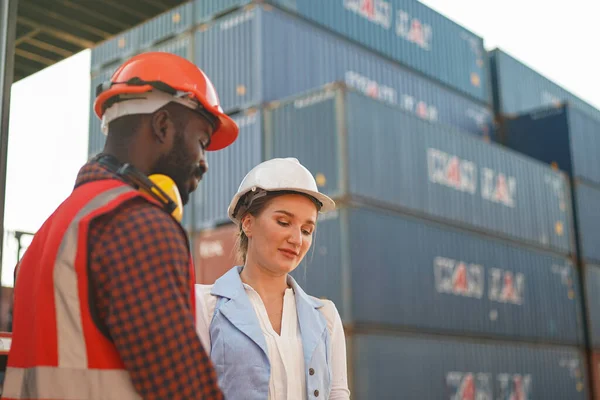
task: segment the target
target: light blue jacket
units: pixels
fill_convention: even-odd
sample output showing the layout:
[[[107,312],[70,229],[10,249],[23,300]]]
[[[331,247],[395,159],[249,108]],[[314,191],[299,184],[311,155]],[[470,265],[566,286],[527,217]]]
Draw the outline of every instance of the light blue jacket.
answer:
[[[234,267],[214,283],[211,292],[217,299],[214,315],[210,325],[211,357],[217,371],[219,384],[223,391],[227,400],[264,400],[268,398],[270,367],[265,339],[256,314],[240,278],[241,267]],[[290,275],[289,280],[295,294],[296,306],[304,353],[306,382],[308,399],[328,399],[331,388],[331,340],[326,320],[319,310],[324,304],[316,298],[307,295]]]

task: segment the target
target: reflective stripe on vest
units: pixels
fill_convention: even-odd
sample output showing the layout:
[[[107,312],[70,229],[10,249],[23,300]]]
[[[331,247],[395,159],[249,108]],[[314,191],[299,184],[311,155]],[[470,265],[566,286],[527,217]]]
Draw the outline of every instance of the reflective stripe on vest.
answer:
[[[97,370],[48,367],[14,368],[7,368],[7,374],[11,373],[11,378],[4,388],[3,399],[9,398],[14,399],[55,399],[70,400],[93,399],[141,399],[133,387],[128,372],[123,370]],[[18,382],[22,383],[19,387],[15,387]]]
[[[120,185],[98,194],[85,204],[70,222],[60,244],[53,269],[58,362],[57,366],[34,366],[22,368],[11,365],[10,356],[3,391],[3,399],[124,399],[140,399],[132,384],[128,372],[122,369],[89,369],[82,317],[76,265],[80,222],[85,218],[123,196],[123,201],[138,195],[137,191],[127,185]],[[132,192],[129,196],[125,196],[128,192]]]

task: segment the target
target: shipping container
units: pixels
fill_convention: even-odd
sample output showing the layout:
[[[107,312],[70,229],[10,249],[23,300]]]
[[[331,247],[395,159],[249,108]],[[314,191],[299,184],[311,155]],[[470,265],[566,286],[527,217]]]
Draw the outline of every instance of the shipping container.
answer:
[[[263,161],[263,148],[262,111],[255,109],[251,109],[231,116],[240,128],[239,136],[233,144],[222,150],[215,152],[207,152],[206,157],[209,168],[208,172],[203,178],[197,190],[198,194],[194,196],[194,221],[193,230],[199,230],[211,227],[230,221],[227,214],[227,209],[245,175],[254,167]]]
[[[94,109],[94,103],[96,95],[97,86],[107,81],[109,81],[113,74],[119,66],[118,64],[114,64],[100,71],[92,72],[90,84],[89,128],[88,137],[88,158],[91,158],[103,150],[105,144],[106,138],[101,129],[101,120],[96,115]]]
[[[585,286],[586,304],[587,309],[586,318],[588,326],[589,336],[591,347],[600,351],[600,264],[584,264],[582,267],[585,278],[584,282]]]
[[[265,157],[296,157],[314,174],[321,190],[337,198],[356,198],[432,218],[529,243],[563,253],[570,253],[572,248],[572,223],[568,181],[565,176],[540,162],[496,145],[489,144],[446,125],[428,123],[393,106],[375,100],[340,85],[272,104],[265,110]]]
[[[146,51],[152,51],[165,52],[175,54],[187,59],[191,60],[193,48],[193,35],[189,34],[185,34],[177,37],[171,40],[163,42],[159,44],[154,46]]]
[[[238,229],[236,225],[232,223],[213,229],[207,229],[199,232],[195,232],[192,236],[193,248],[193,255],[196,271],[196,282],[202,284],[212,284],[226,272],[230,269],[237,265],[243,265],[237,254],[235,246],[237,238]]]
[[[192,28],[194,22],[193,3],[187,2],[164,13],[140,25],[139,26],[139,44],[140,48],[146,48],[184,32]]]
[[[341,209],[337,218],[324,221],[319,224],[313,254],[308,257],[302,272],[309,274],[305,282],[312,291],[316,281],[324,280],[316,294],[327,298],[330,293],[341,297],[344,321],[348,323],[402,327],[411,330],[512,338],[518,340],[544,341],[577,345],[583,342],[582,313],[578,288],[579,280],[577,271],[568,259],[410,217],[362,207]],[[311,276],[328,269],[341,275]],[[334,262],[342,264],[341,270],[334,266]]]
[[[495,49],[489,53],[493,90],[494,108],[496,112],[505,116],[513,116],[541,108],[545,106],[557,106],[563,102],[567,102],[594,117],[600,120],[600,110],[587,103],[501,50]]]
[[[342,207],[335,212],[320,216],[312,246],[297,269],[291,274],[310,295],[333,300],[347,326],[381,326],[413,331],[442,333],[577,345],[583,345],[583,330],[578,273],[570,261],[545,252],[536,251],[419,219],[367,207]],[[194,235],[194,256],[199,278],[204,283],[210,284],[235,265],[241,265],[234,250],[237,230],[235,226],[229,225],[212,230],[204,231]]]
[[[397,105],[423,119],[451,124],[476,135],[491,137],[492,114],[491,109],[410,70],[400,66],[325,30],[321,30],[307,22],[268,6],[256,6],[232,13],[201,27],[196,32],[194,62],[204,70],[214,83],[224,109],[229,113],[307,91],[334,81],[343,81],[372,97]]]
[[[353,382],[352,398],[357,400],[378,399],[448,399],[452,400],[475,399],[480,400],[503,399],[588,400],[589,393],[584,356],[576,349],[565,347],[545,347],[502,343],[496,344],[460,341],[447,338],[400,336],[373,334],[356,334],[348,339],[353,362],[349,367]]]
[[[419,2],[412,0],[392,0],[388,1],[356,0],[333,1],[311,0],[271,0],[267,2],[287,10],[388,58],[402,64],[486,104],[491,104],[491,97],[487,58],[482,38]],[[209,20],[211,16],[241,5],[259,2],[246,0],[211,2],[196,0],[198,22]]]
[[[131,56],[139,51],[140,30],[138,26],[131,29],[126,31],[125,31],[118,35],[103,42],[91,50],[91,70],[96,71],[102,69],[107,65],[121,60]]]
[[[553,164],[574,177],[592,182],[600,185],[600,118],[595,118],[570,105],[563,105],[559,107],[546,108],[505,120],[502,141],[509,147],[549,164]]]
[[[600,263],[600,185],[593,186],[581,182],[575,181],[573,185],[573,192],[578,235],[579,245],[579,256],[583,261]]]

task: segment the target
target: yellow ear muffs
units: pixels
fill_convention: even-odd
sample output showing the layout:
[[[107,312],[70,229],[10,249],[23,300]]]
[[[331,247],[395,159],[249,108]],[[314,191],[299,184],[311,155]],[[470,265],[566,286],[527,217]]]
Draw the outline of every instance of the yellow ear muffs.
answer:
[[[183,206],[180,193],[174,181],[168,176],[160,174],[155,174],[148,176],[149,180],[153,182],[155,186],[151,187],[150,189],[153,195],[163,199],[165,204],[169,204],[171,209],[171,214],[177,221],[181,222],[183,215]]]

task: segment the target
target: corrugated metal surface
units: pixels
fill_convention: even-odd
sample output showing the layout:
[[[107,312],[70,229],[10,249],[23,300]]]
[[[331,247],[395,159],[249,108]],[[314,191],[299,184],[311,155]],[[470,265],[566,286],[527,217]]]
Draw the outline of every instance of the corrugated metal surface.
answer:
[[[193,254],[196,271],[196,282],[203,284],[214,284],[215,281],[235,265],[241,265],[241,261],[237,255],[235,248],[238,230],[237,226],[231,224],[214,229],[205,230],[201,232],[197,232],[192,235],[193,247]]]
[[[348,321],[350,311],[346,306],[350,295],[348,285],[349,281],[347,256],[348,232],[346,210],[341,209],[330,213],[319,216],[317,227],[311,248],[307,253],[302,263],[291,274],[305,291],[312,296],[333,301],[343,319]]]
[[[502,344],[483,344],[437,338],[425,338],[360,334],[350,337],[352,358],[353,390],[352,398],[357,400],[378,399],[450,399],[454,400],[471,399],[553,399],[586,400],[589,392],[586,382],[585,362],[581,353],[575,349],[559,347],[539,347]]]
[[[136,27],[102,43],[91,50],[91,70],[94,71],[100,69],[106,65],[130,56],[139,50],[140,28]]]
[[[152,51],[156,51],[172,53],[188,59],[191,59],[193,36],[189,34],[187,35],[182,35],[169,41],[164,42],[149,49]]]
[[[356,0],[334,1],[312,0],[271,0],[270,3],[283,7],[328,29],[401,63],[485,103],[491,103],[487,59],[483,44],[483,39],[443,16],[421,3],[413,0],[394,0],[386,1]],[[218,8],[214,5],[201,5],[198,14],[199,20],[206,20],[210,13],[214,14],[245,2],[239,1],[224,1]],[[198,3],[210,3],[204,1]]]
[[[565,101],[593,116],[600,119],[600,111],[520,62],[499,49],[495,49],[489,53],[493,88],[494,104],[496,112],[507,115],[513,115],[531,111],[545,106],[556,105]]]
[[[90,85],[90,104],[89,109],[90,113],[89,118],[88,149],[88,157],[92,157],[103,150],[106,139],[106,137],[101,130],[101,121],[96,115],[93,109],[93,105],[95,100],[96,87],[100,84],[110,79],[112,75],[119,66],[118,64],[114,64],[111,66],[98,72],[92,74]]]
[[[305,276],[304,286],[309,293],[334,300],[345,322],[378,326],[387,326],[413,330],[496,337],[579,345],[583,343],[582,313],[578,285],[579,277],[571,262],[567,259],[418,219],[371,208],[341,208],[337,215],[319,222],[314,247],[294,276]]]
[[[323,191],[336,197],[350,195],[393,208],[397,207],[431,217],[523,241],[568,254],[572,247],[572,223],[568,184],[564,176],[541,163],[495,145],[491,145],[447,126],[428,123],[388,105],[366,97],[354,91],[328,89],[276,103],[265,114],[266,158],[295,156],[314,174]]]
[[[592,186],[579,182],[575,182],[573,186],[575,210],[577,218],[577,227],[579,236],[580,252],[580,257],[587,262],[600,262],[600,186]]]
[[[262,114],[259,110],[252,109],[232,116],[240,128],[238,139],[230,146],[220,151],[207,153],[207,158],[209,169],[197,190],[198,194],[194,199],[196,209],[195,211],[194,230],[204,229],[221,223],[230,221],[227,215],[227,209],[243,178],[253,167],[263,161]]]
[[[192,27],[194,19],[193,6],[193,2],[189,2],[171,10],[140,25],[139,42],[140,47],[145,48],[170,37],[184,32]]]
[[[591,344],[593,348],[600,350],[600,265],[587,264],[583,266],[585,273],[585,284],[587,312],[587,320]]]
[[[490,136],[491,110],[406,68],[400,66],[354,44],[304,21],[277,10],[258,6],[253,8],[234,12],[200,28],[196,33],[195,46],[195,61],[207,74],[215,85],[224,108],[228,112],[297,94],[334,81],[343,81],[371,96],[398,105],[424,119],[452,124],[470,133]]]
[[[237,8],[250,4],[251,0],[222,0],[216,1],[194,0],[195,14],[195,23],[204,23],[210,20],[227,13]]]
[[[539,110],[507,120],[505,125],[503,142],[511,148],[547,163],[555,163],[559,168],[576,177],[600,184],[600,119],[596,119],[570,105]]]

